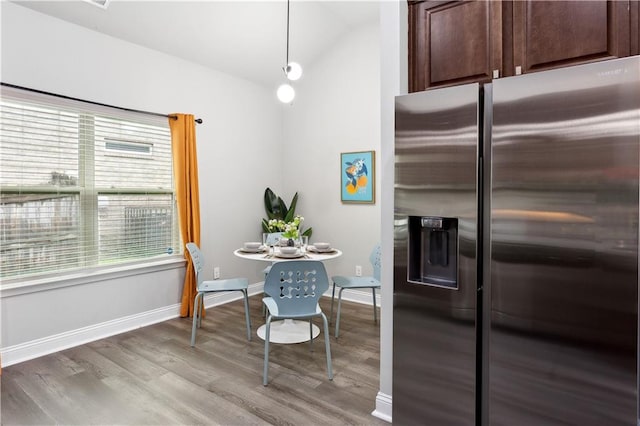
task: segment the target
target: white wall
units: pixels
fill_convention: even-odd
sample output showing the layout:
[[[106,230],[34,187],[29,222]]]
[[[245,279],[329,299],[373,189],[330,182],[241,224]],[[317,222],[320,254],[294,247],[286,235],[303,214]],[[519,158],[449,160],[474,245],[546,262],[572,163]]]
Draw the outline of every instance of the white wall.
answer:
[[[305,225],[313,227],[312,241],[328,241],[343,250],[343,256],[326,264],[329,274],[355,275],[355,265],[362,265],[364,275],[372,275],[372,268],[368,258],[373,246],[380,242],[380,201],[385,195],[380,192],[380,172],[376,170],[376,204],[341,204],[341,176],[343,168],[340,162],[340,152],[375,150],[377,165],[380,161],[380,117],[379,28],[377,22],[370,25],[357,28],[342,37],[334,47],[311,64],[305,64],[304,77],[295,85],[297,94],[293,104],[285,112],[285,142],[283,169],[291,168],[291,172],[283,180],[284,192],[292,195],[298,190],[299,198],[296,212],[305,217]],[[367,290],[365,298],[371,299]]]
[[[395,96],[407,93],[408,85],[408,10],[406,2],[381,2],[380,17],[381,59],[380,63],[381,75],[381,149],[383,160],[381,165],[382,179],[382,189],[388,196],[383,199],[381,207],[381,237],[383,253],[382,281],[389,284],[382,287],[381,327],[380,336],[380,390],[376,399],[376,408],[373,414],[388,421],[392,420],[393,345],[393,265],[394,241],[393,230],[394,208],[393,192],[394,188],[395,114]]]
[[[262,197],[265,186],[281,187],[280,168],[267,168],[264,164],[279,164],[282,145],[282,108],[274,98],[272,90],[179,59],[82,28],[6,1],[1,1],[1,77],[3,82],[123,107],[165,113],[179,112],[192,113],[205,121],[197,129],[201,197],[202,245],[208,266],[221,265],[222,277],[245,276],[257,282],[262,265],[250,264],[231,255],[240,242],[260,238],[260,222],[264,212]],[[0,306],[2,317],[0,344],[3,350],[3,364],[7,366],[10,356],[6,350],[40,339],[45,339],[85,327],[90,327],[151,311],[175,306],[181,293],[183,268],[175,270],[94,282],[84,285],[74,280],[74,286],[38,293],[22,294],[3,291]]]

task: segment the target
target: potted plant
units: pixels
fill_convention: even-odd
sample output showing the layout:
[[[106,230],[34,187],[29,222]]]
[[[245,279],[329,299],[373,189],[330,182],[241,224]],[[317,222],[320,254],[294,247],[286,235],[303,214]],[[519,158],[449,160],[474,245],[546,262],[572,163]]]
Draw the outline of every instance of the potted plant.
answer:
[[[298,193],[296,192],[288,208],[286,203],[269,188],[266,188],[264,195],[265,210],[267,214],[267,218],[263,218],[262,223],[263,232],[271,233],[272,232],[283,232],[283,237],[292,241],[302,236],[310,237],[312,234],[312,227],[302,231],[301,225],[304,219],[302,216],[296,216],[295,211],[298,197]]]

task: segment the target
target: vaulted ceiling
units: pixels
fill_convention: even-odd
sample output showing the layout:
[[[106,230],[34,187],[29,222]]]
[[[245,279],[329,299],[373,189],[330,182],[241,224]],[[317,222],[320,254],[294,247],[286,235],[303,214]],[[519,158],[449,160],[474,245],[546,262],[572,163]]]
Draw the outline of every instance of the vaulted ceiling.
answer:
[[[112,36],[265,85],[273,86],[282,81],[286,55],[287,1],[281,0],[246,1],[242,0],[158,1],[109,0],[106,10],[82,0],[57,1],[11,0],[16,3],[45,14]],[[362,0],[325,1],[321,0],[290,0],[290,36],[289,59],[298,62],[304,66],[311,63],[341,37],[345,33],[361,25],[378,23],[379,17],[379,2]]]

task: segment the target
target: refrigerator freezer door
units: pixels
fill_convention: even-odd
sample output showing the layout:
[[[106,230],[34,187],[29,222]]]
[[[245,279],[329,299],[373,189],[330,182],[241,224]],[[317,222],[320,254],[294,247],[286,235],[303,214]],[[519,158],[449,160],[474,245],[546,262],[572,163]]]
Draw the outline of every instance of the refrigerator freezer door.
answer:
[[[473,425],[475,421],[475,379],[476,345],[475,333],[476,287],[477,199],[479,86],[474,84],[413,94],[396,98],[395,205],[393,402],[393,423],[402,425],[423,424],[439,425],[462,424]]]
[[[637,425],[638,243],[638,180],[640,129],[640,59],[636,57],[494,80],[493,87],[492,192],[491,197],[491,314],[489,380],[489,425]]]

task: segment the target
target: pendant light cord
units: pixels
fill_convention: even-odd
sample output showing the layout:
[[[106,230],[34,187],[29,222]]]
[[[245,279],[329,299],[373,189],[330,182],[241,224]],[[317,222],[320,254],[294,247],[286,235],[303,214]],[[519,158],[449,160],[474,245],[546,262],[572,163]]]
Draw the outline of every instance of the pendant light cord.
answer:
[[[289,11],[290,6],[290,2],[291,1],[287,0],[287,23],[286,44],[286,53],[285,72],[285,74],[289,63],[289,16],[290,12]]]

